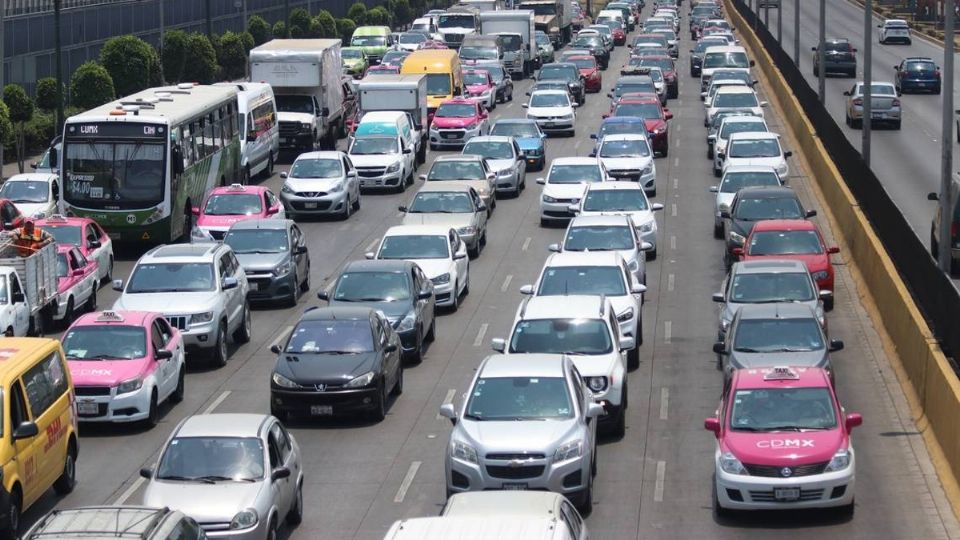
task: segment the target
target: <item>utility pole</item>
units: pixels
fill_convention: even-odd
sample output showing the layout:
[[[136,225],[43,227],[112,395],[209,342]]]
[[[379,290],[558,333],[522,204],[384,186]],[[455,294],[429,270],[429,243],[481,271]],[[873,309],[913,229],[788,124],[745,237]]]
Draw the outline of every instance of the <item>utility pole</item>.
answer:
[[[872,105],[872,30],[873,26],[872,19],[872,0],[865,0],[864,11],[864,79],[862,132],[861,155],[868,168],[871,162]]]
[[[825,104],[825,41],[826,9],[825,0],[819,0],[819,22],[818,59],[818,92],[820,104]],[[801,0],[795,0],[798,4]]]
[[[63,83],[62,60],[61,25],[61,0],[53,0],[54,9],[55,55],[55,64],[57,89],[57,95],[56,134],[62,134],[64,119],[64,106]]]
[[[768,30],[769,32],[769,6],[766,4],[763,5],[764,17],[764,25]],[[759,4],[759,0],[758,1],[758,6]]]
[[[163,65],[164,46],[165,26],[165,13],[164,0],[158,0],[159,22],[160,33],[159,36],[159,46],[161,65]],[[161,81],[165,84],[166,82],[162,67],[161,68]]]
[[[211,39],[213,38],[212,23],[211,0],[205,0],[205,26],[207,37]]]
[[[290,33],[290,9],[289,0],[284,0],[284,10],[285,30],[285,34],[284,38],[289,37]]]
[[[955,9],[955,0],[946,0],[944,8],[944,29],[945,33],[943,70],[942,85],[942,100],[941,169],[941,187],[939,200],[941,220],[939,225],[940,231],[939,237],[938,264],[944,272],[949,273],[951,269],[951,253],[952,241],[951,230],[953,210],[951,206],[952,200],[952,153],[953,149],[952,116],[954,109],[953,93],[954,89],[954,57]]]
[[[799,67],[800,59],[799,60],[800,50],[800,0],[793,0],[794,8],[794,59],[795,65]]]
[[[777,37],[778,43],[782,49],[782,15],[783,7],[782,0],[778,7],[777,16]]]
[[[4,58],[4,44],[5,40],[4,35],[4,16],[6,7],[2,1],[0,0],[0,92],[4,86],[4,65],[5,67]],[[4,162],[3,149],[3,145],[0,143],[0,180],[2,180],[2,166]]]

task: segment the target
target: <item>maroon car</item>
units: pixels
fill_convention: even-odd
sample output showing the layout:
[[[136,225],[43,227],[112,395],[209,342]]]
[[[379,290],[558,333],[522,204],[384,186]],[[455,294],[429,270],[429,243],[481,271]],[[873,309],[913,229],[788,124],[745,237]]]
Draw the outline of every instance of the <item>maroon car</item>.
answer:
[[[603,119],[611,116],[618,117],[636,117],[643,118],[651,140],[653,151],[665,157],[668,155],[669,141],[668,122],[673,116],[669,110],[662,107],[658,97],[654,94],[645,95],[625,94],[613,108],[611,113],[604,114]]]

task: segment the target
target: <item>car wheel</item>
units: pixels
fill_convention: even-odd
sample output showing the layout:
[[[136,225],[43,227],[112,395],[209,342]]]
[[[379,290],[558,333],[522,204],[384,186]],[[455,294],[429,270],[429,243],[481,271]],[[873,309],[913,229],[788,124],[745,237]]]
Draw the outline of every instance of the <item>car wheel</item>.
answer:
[[[185,396],[185,368],[180,368],[178,376],[178,381],[177,386],[175,390],[171,395],[169,399],[173,403],[178,403],[182,402]]]
[[[381,422],[385,419],[386,413],[386,405],[387,399],[386,394],[385,381],[381,380],[381,384],[378,388],[377,396],[375,401],[374,408],[371,412],[371,418],[376,422]]]
[[[835,298],[832,297],[824,299],[824,310],[827,311],[832,311],[834,307],[834,299]]]
[[[620,439],[625,436],[625,426],[626,410],[628,406],[627,384],[624,384],[621,402],[621,406],[619,410],[618,415],[612,428],[611,429],[611,435],[615,438]]]
[[[356,199],[353,203],[353,211],[355,212],[360,210],[361,206],[361,194],[358,188],[357,192]]]
[[[73,297],[69,297],[62,322],[64,327],[68,327],[70,323],[74,318],[74,308]]]
[[[269,522],[266,540],[278,540],[278,526],[275,518],[271,518],[270,522]]]
[[[656,260],[658,255],[658,252],[656,248],[653,249],[647,252],[646,260],[651,261]]]
[[[403,387],[404,369],[402,365],[398,367],[398,371],[396,381],[391,391],[391,395],[396,396],[400,396],[403,392]]]
[[[300,282],[299,286],[301,293],[308,293],[311,287],[310,282],[310,269],[308,263],[307,269],[306,276],[302,282]]]
[[[94,286],[91,291],[90,297],[88,299],[86,303],[85,310],[87,312],[95,312],[97,309],[97,288]]]
[[[716,223],[713,228],[713,235],[715,239],[723,239],[724,227],[722,223],[718,225]]]
[[[435,339],[435,332],[436,318],[434,317],[428,330],[424,337],[424,341],[429,342],[433,342]]]
[[[301,482],[297,487],[294,497],[294,505],[290,510],[286,518],[288,524],[295,525],[302,523],[303,513],[303,487]]]
[[[576,495],[574,503],[582,516],[585,517],[589,516],[592,511],[593,501],[592,502],[593,482],[593,475],[588,473],[587,487]]]
[[[288,307],[295,307],[299,301],[300,293],[300,288],[295,285],[292,289],[290,296],[287,302]],[[294,283],[299,283],[299,277],[296,270],[294,272]]]
[[[249,166],[245,166],[239,182],[243,185],[249,185],[251,180],[251,174]]]
[[[222,367],[226,365],[228,360],[227,339],[227,326],[225,322],[221,322],[218,328],[215,345],[211,352],[212,359],[215,366]]]
[[[234,332],[233,336],[235,343],[245,343],[249,342],[252,336],[252,323],[249,303],[245,302],[242,315],[242,321],[240,327]]]
[[[468,271],[465,285],[464,285],[462,293],[462,296],[465,297],[469,294],[470,290],[469,269],[469,264],[467,267]]]
[[[151,428],[157,425],[159,421],[159,412],[158,397],[156,389],[154,389],[151,394],[149,406],[148,415],[144,421],[144,425],[149,428]]]
[[[104,277],[100,283],[109,283],[112,281],[113,269],[114,261],[112,255],[109,259],[108,268],[106,273]]]
[[[268,156],[267,165],[261,174],[264,179],[268,179],[271,178],[274,172],[274,157],[272,151]]]
[[[627,358],[627,366],[628,370],[632,371],[638,368],[640,363],[639,356],[639,342],[634,348],[628,351]],[[638,331],[639,334],[639,328]]]
[[[66,495],[72,492],[76,484],[76,459],[77,455],[76,444],[72,438],[69,443],[69,448],[65,458],[62,474],[58,477],[53,486],[57,495]]]
[[[450,307],[450,312],[454,312],[458,311],[459,307],[459,296],[457,291],[459,290],[459,283],[457,282],[454,287],[451,294],[452,296],[452,303]]]
[[[480,256],[481,247],[479,238],[474,248],[468,249],[468,255],[470,259],[475,259]]]
[[[0,530],[0,539],[5,540],[14,540],[19,538],[19,524],[22,500],[19,488],[14,488],[14,491],[11,493],[9,507],[7,511],[8,515],[6,521],[5,527]]]
[[[30,318],[30,325],[28,329],[28,335],[34,337],[43,337],[45,329],[44,326],[44,321],[45,317],[43,313],[40,312]]]
[[[901,121],[899,120],[894,123],[893,124],[893,128],[896,130],[900,130],[901,128]]]
[[[9,327],[4,331],[3,336],[6,337],[14,337],[15,335],[14,329],[11,327]]]
[[[352,205],[349,199],[349,193],[347,198],[344,202],[344,207],[342,211],[339,215],[338,218],[343,221],[348,220],[352,213]]]

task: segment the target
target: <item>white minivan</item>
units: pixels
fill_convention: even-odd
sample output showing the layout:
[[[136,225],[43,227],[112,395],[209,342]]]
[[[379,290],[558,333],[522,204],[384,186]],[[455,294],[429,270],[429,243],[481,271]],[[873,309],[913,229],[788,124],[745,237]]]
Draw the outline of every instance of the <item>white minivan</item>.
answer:
[[[364,114],[348,144],[348,154],[357,171],[361,189],[387,188],[401,192],[413,182],[416,165],[416,150],[420,139],[415,134],[413,125],[407,113],[396,111],[372,111]]]
[[[236,86],[238,93],[238,110],[241,120],[241,159],[241,169],[243,173],[243,185],[258,174],[266,178],[272,176],[275,162],[279,154],[280,142],[276,103],[272,87],[265,83],[242,82],[244,83],[216,83],[220,85]]]

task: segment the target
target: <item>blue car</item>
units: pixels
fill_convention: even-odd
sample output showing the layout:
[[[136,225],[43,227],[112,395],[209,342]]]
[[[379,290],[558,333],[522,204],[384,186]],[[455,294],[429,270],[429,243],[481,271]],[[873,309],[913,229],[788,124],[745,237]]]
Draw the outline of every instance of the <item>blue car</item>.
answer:
[[[612,134],[640,134],[650,136],[647,131],[644,119],[640,117],[633,117],[626,116],[622,117],[611,117],[604,120],[596,134],[591,134],[590,138],[595,140],[596,142],[591,155],[595,155],[599,150],[599,146],[604,136]]]
[[[898,93],[919,92],[930,92],[936,94],[941,94],[941,75],[939,66],[930,57],[907,57],[899,65],[894,67],[896,71],[894,83]]]
[[[526,157],[528,170],[540,171],[544,169],[546,160],[545,153],[545,135],[534,120],[526,119],[500,119],[490,129],[489,135],[513,136]]]

